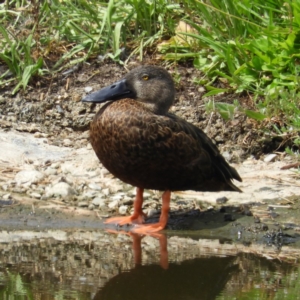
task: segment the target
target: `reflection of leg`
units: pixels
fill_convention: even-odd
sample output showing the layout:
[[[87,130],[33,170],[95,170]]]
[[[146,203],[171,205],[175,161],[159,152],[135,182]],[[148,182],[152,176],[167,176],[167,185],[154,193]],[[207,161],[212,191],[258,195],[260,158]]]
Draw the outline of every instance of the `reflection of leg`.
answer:
[[[168,256],[167,243],[167,239],[165,235],[161,234],[158,235],[160,235],[159,239],[160,245],[160,264],[163,269],[168,269],[169,264],[168,263]]]
[[[143,193],[144,189],[140,188],[137,188],[136,193],[136,197],[134,203],[134,212],[132,216],[120,217],[113,217],[108,219],[103,223],[108,224],[116,224],[122,226],[122,225],[131,224],[143,224],[145,215],[142,210],[143,200]]]
[[[135,233],[130,233],[131,237],[132,235],[133,242],[132,246],[134,255],[134,262],[136,266],[141,265],[142,263],[142,254],[141,241],[143,237],[142,235],[134,234]]]
[[[160,218],[158,223],[149,224],[143,225],[137,225],[132,229],[132,233],[133,232],[141,234],[145,234],[150,233],[157,232],[164,229],[167,224],[169,211],[170,203],[171,192],[167,190],[163,193],[162,198],[162,208]]]
[[[123,231],[124,230],[115,230],[107,229],[106,231],[110,233],[117,234],[125,234],[131,236],[133,240],[132,249],[133,249],[134,259],[135,266],[138,266],[142,264],[142,254],[141,241],[145,235],[141,235],[136,233]],[[160,249],[160,266],[164,269],[168,269],[168,257],[167,242],[167,238],[164,234],[160,233],[151,233],[146,235],[159,239]]]

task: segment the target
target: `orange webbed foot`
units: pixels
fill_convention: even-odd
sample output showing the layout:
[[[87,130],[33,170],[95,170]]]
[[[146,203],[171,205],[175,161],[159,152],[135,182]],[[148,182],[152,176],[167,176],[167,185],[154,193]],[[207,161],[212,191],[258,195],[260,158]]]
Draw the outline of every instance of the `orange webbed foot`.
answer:
[[[121,217],[113,217],[108,219],[103,223],[106,224],[114,224],[119,226],[123,226],[129,224],[129,225],[136,224],[140,224],[144,223],[144,215],[142,214],[138,214],[140,215],[136,215]]]
[[[164,229],[166,225],[166,224],[159,222],[157,223],[150,224],[138,225],[134,225],[134,227],[130,230],[134,233],[143,234],[145,234],[145,235],[158,232]]]
[[[162,230],[166,227],[168,219],[168,215],[170,203],[170,200],[171,192],[167,190],[163,193],[162,198],[163,205],[162,206],[161,215],[158,223],[149,224],[141,225],[135,225],[131,230],[132,232],[142,234],[146,234],[158,232]]]

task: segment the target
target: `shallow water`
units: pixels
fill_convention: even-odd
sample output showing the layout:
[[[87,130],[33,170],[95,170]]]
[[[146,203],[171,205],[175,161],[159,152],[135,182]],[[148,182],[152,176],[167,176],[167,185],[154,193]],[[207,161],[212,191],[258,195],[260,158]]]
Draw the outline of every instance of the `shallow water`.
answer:
[[[255,244],[245,245],[239,241],[203,238],[199,235],[180,234],[182,236],[159,234],[143,237],[131,234],[78,229],[70,231],[66,230],[22,231],[2,232],[0,246],[0,299],[111,299],[133,300],[138,299],[283,299],[300,299],[300,264],[298,264],[300,250],[298,246],[284,246],[280,248],[264,244]]]
[[[79,208],[76,204],[55,199],[44,201],[30,198],[28,194],[11,194],[12,200],[1,196],[10,192],[5,190],[0,193],[0,300],[29,299],[54,300],[69,299],[121,299],[125,300],[146,299],[177,299],[181,300],[206,299],[300,299],[300,223],[299,184],[296,178],[279,169],[284,163],[269,165],[262,162],[247,161],[239,166],[243,179],[243,194],[226,195],[230,202],[218,206],[215,201],[221,195],[196,193],[178,193],[178,197],[189,200],[202,208],[198,215],[171,215],[169,227],[165,234],[141,237],[124,233],[110,233],[103,231],[103,225],[97,212]],[[28,168],[26,161],[40,162],[40,170],[44,170],[45,161],[49,158],[63,162],[67,156],[77,169],[77,164],[82,168],[78,178],[87,184],[91,182],[89,168],[95,157],[93,151],[81,153],[78,149],[75,156],[70,154],[70,149],[50,146],[28,135],[9,132],[0,136],[1,154],[0,174],[4,183],[9,179],[14,179],[15,172]],[[213,209],[201,204],[205,200],[212,204]],[[48,186],[52,184],[52,179],[43,183]]]

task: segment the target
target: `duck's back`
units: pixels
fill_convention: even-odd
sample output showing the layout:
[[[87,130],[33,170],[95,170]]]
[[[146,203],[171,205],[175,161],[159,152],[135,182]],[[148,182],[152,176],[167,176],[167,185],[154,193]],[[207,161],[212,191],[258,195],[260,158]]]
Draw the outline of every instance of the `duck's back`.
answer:
[[[115,176],[125,182],[137,187],[160,190],[187,190],[210,191],[229,190],[240,191],[230,180],[234,179],[241,180],[238,174],[233,168],[229,166],[216,147],[202,131],[191,124],[171,114],[161,115],[154,114],[137,101],[129,99],[125,99],[109,103],[100,109],[91,125],[91,143],[98,157],[104,166]]]

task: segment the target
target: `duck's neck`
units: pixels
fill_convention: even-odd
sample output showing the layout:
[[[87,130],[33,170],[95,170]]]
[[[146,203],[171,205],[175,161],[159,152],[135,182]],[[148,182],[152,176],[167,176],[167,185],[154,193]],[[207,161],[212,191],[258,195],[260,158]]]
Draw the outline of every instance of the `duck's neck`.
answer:
[[[149,102],[149,100],[146,101],[142,99],[137,99],[135,100],[142,104],[145,108],[155,114],[159,115],[163,115],[167,114],[170,107],[173,103],[173,101],[172,100],[168,101],[154,102]]]

